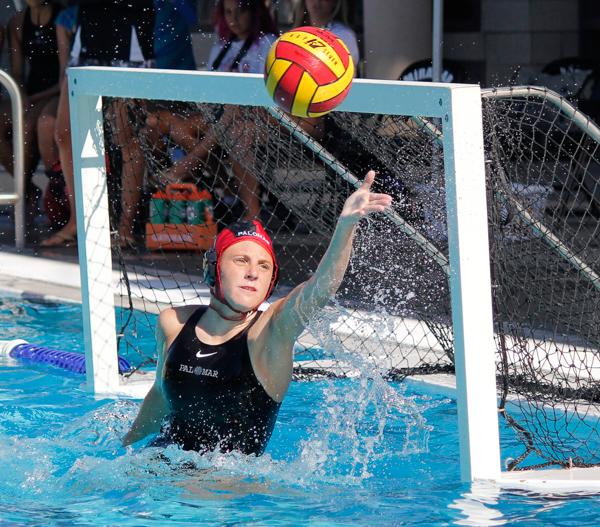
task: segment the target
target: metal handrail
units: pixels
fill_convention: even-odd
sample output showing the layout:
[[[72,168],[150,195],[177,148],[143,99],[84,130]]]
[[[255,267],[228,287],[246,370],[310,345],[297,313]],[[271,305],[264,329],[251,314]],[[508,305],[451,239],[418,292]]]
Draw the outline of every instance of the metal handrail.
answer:
[[[11,101],[12,119],[13,165],[14,192],[10,193],[0,194],[0,204],[13,204],[15,208],[15,245],[17,249],[22,249],[25,245],[25,207],[24,146],[23,106],[20,88],[11,76],[0,69],[0,83],[7,90]]]

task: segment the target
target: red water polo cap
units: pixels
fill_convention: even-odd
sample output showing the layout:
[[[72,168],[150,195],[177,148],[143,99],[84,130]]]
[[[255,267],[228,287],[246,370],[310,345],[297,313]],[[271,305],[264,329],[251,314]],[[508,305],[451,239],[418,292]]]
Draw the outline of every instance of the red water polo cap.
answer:
[[[220,259],[224,251],[237,243],[245,241],[251,241],[263,247],[270,254],[273,264],[273,273],[270,286],[265,299],[270,295],[277,281],[278,268],[271,238],[258,220],[244,221],[232,224],[222,230],[217,237],[215,244],[216,262],[216,282],[219,291],[217,297],[221,300],[222,295],[220,291],[221,287],[220,266]]]
[[[258,244],[266,250],[270,255],[272,259],[274,267],[276,267],[276,260],[271,239],[260,222],[256,220],[235,223],[223,229],[219,234],[216,240],[215,248],[217,263],[225,250],[239,242],[246,241],[251,241]]]

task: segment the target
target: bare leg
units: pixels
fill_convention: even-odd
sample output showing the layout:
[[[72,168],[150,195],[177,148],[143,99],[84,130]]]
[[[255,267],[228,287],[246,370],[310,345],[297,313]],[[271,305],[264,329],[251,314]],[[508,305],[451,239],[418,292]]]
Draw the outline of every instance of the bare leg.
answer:
[[[30,221],[37,215],[38,209],[39,189],[33,185],[32,178],[40,158],[39,153],[37,135],[37,121],[47,101],[41,100],[25,108],[24,117],[24,164],[25,186],[25,193],[27,212],[27,220]]]
[[[324,135],[324,129],[325,121],[324,117],[310,118],[300,118],[290,115],[289,114],[290,119],[295,122],[306,132],[314,138],[320,141]]]
[[[199,133],[205,133],[207,126],[200,114],[196,113],[186,117],[172,113],[166,110],[160,110],[149,114],[146,120],[148,127],[157,129],[161,135],[169,135],[178,144],[186,150],[193,145],[189,141],[198,141]]]
[[[42,113],[47,101],[40,101],[26,109],[24,117],[24,128],[25,174],[32,174],[35,170],[40,157],[39,152],[37,130],[37,123],[39,118]]]
[[[186,155],[175,163],[164,175],[168,182],[179,182],[183,180],[195,169],[201,165],[202,160],[206,159],[208,153],[215,143],[214,136],[202,137],[207,127],[202,117],[197,113],[185,118],[164,110],[151,113],[146,120],[146,136],[154,138],[152,145],[157,142],[157,136],[167,136],[185,151]]]
[[[239,196],[244,205],[246,210],[243,218],[249,220],[257,219],[260,213],[259,184],[253,174],[243,168],[243,166],[235,161],[232,165],[233,173],[239,184]]]
[[[166,179],[170,182],[180,182],[192,171],[200,166],[216,143],[215,136],[206,134],[201,140],[196,142],[192,149],[188,150],[186,155],[181,159],[174,163],[172,167],[164,174]]]
[[[192,151],[199,143],[207,128],[204,122],[198,116],[188,119],[187,120],[177,116],[173,116],[174,118],[170,119],[169,134],[172,140],[187,152]]]
[[[58,97],[53,97],[44,107],[37,121],[37,132],[39,153],[46,170],[50,170],[59,158],[54,135],[54,131],[56,126],[56,116],[58,105]]]
[[[257,129],[256,125],[234,109],[229,112],[226,112],[222,118],[229,119],[229,129],[234,139],[235,149],[231,154],[233,159],[232,166],[233,173],[238,182],[238,195],[245,207],[244,219],[250,220],[258,218],[260,213],[260,201],[259,196],[260,186],[258,181],[252,172],[245,168],[243,161],[251,156],[252,146],[256,138]]]
[[[122,154],[121,193],[121,199],[122,209],[119,228],[119,238],[121,245],[126,245],[132,241],[134,237],[133,231],[135,218],[138,213],[138,208],[141,195],[145,165],[142,150],[138,140],[134,135],[127,117],[126,100],[116,100],[113,106],[115,121],[116,138]]]
[[[74,187],[74,179],[72,153],[71,131],[70,127],[68,93],[66,78],[62,86],[58,105],[55,138],[58,147],[59,155],[64,176],[71,214],[69,220],[63,228],[41,243],[42,246],[59,246],[73,240],[76,235],[77,229],[75,212]]]

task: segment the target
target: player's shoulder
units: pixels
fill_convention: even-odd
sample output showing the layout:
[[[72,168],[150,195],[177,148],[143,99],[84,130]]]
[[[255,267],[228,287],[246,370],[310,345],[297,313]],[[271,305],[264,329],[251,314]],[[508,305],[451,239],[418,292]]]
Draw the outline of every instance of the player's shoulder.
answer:
[[[250,336],[259,336],[268,337],[272,335],[279,334],[281,331],[281,327],[280,314],[285,304],[286,298],[282,298],[272,301],[268,307],[259,311],[260,316],[252,328]]]
[[[188,305],[184,306],[170,307],[161,311],[159,315],[159,324],[166,336],[174,331],[178,332],[197,309],[201,307],[200,305]]]

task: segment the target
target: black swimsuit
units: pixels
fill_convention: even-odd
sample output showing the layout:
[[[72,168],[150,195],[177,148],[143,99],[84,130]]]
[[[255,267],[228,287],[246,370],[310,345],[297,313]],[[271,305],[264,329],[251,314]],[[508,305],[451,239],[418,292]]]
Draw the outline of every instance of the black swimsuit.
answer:
[[[225,343],[218,345],[209,345],[200,341],[196,334],[196,324],[207,308],[201,306],[190,317],[168,350],[163,373],[163,390],[170,409],[170,414],[162,429],[158,444],[177,443],[184,449],[203,452],[218,449],[224,452],[238,450],[246,454],[262,454],[272,433],[280,405],[268,395],[256,377],[250,359],[247,338],[248,331],[259,317],[259,312],[249,326]]]
[[[23,33],[23,53],[28,63],[28,74],[25,83],[25,92],[30,96],[58,84],[59,78],[59,66],[57,42],[55,24],[55,20],[61,8],[57,5],[52,4],[52,13],[50,21],[44,26],[35,25],[31,19],[31,9],[27,7],[24,14]]]
[[[71,57],[71,65],[106,65],[110,66],[142,64],[146,64],[154,59],[154,29],[155,13],[153,0],[70,0],[69,5],[79,5],[76,29],[72,44]]]

